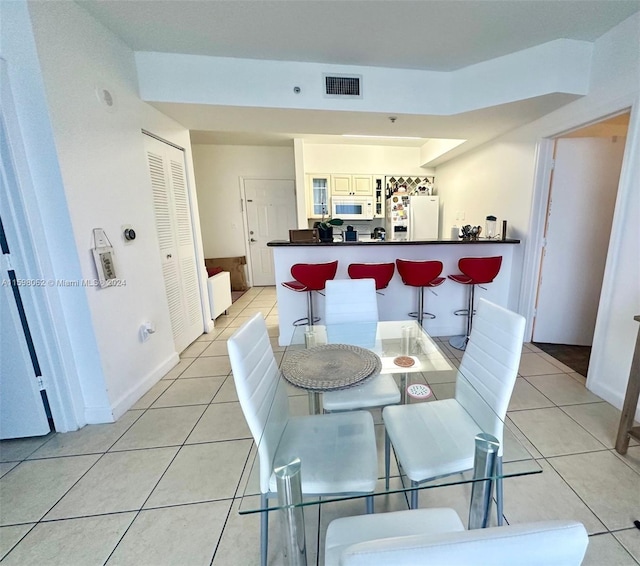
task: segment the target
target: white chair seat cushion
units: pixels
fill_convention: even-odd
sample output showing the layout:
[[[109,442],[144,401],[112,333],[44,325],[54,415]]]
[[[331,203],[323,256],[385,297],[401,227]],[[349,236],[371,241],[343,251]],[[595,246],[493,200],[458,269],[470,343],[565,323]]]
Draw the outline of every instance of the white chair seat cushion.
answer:
[[[482,430],[460,404],[454,399],[443,400],[416,404],[385,407],[383,411],[383,420],[395,452],[407,476],[412,480],[417,482],[474,468],[475,437]]]
[[[361,385],[345,389],[327,392],[323,393],[323,408],[327,411],[343,411],[369,407],[378,407],[400,403],[400,392],[396,383],[392,375],[388,374],[381,374]]]
[[[273,469],[289,463],[296,458],[301,459],[301,475],[302,491],[304,495],[348,493],[370,493],[374,491],[378,474],[374,423],[371,414],[365,411],[306,416],[290,418],[283,433],[274,458]],[[269,487],[270,491],[276,492],[275,474],[271,475]]]
[[[443,533],[457,531],[464,531],[464,527],[459,517],[453,509],[445,508],[432,508],[407,511],[393,512],[342,518],[332,521],[327,529],[325,549],[325,566],[338,566],[340,562],[340,557],[344,550],[355,544],[380,539],[424,534],[425,532],[434,533]]]

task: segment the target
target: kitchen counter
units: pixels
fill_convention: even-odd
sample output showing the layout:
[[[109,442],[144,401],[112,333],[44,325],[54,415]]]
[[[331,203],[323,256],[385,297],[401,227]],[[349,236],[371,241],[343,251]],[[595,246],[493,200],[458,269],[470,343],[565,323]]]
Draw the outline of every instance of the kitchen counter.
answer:
[[[456,240],[445,239],[441,240],[411,241],[395,241],[387,240],[383,241],[377,240],[355,241],[342,241],[311,243],[294,243],[284,240],[276,240],[266,243],[270,247],[279,247],[283,246],[290,247],[309,246],[313,247],[322,246],[368,246],[373,245],[377,246],[386,245],[406,246],[429,245],[461,245],[506,244],[519,244],[521,240],[515,239],[507,239],[503,240],[495,239],[461,240]]]
[[[442,276],[459,273],[458,260],[463,257],[478,257],[503,256],[501,270],[494,281],[476,290],[476,301],[482,297],[502,306],[515,310],[518,304],[512,304],[517,293],[511,292],[519,285],[519,270],[514,271],[514,256],[519,250],[520,239],[497,240],[457,241],[448,239],[424,241],[384,241],[309,243],[291,243],[287,241],[273,241],[268,243],[273,252],[279,321],[279,342],[282,346],[289,344],[293,331],[292,322],[307,315],[307,293],[293,291],[283,286],[283,282],[292,281],[291,266],[297,263],[322,263],[338,260],[336,279],[348,279],[348,266],[352,263],[395,263],[395,259],[422,260],[440,260],[443,264]],[[466,308],[468,287],[448,279],[434,290],[424,290],[425,310],[436,315],[436,319],[425,319],[424,328],[433,336],[447,336],[463,334],[466,318],[454,315],[454,310]],[[417,289],[404,285],[396,270],[387,288],[378,293],[379,320],[401,320],[417,308]],[[316,316],[324,317],[324,296],[314,291],[313,298]]]

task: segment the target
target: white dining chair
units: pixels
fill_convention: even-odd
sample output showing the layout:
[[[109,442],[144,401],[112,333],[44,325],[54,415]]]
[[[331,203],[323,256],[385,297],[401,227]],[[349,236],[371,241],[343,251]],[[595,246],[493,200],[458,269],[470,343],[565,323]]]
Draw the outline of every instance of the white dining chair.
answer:
[[[245,418],[258,449],[261,503],[263,509],[267,509],[269,498],[277,496],[274,468],[288,464],[298,457],[301,462],[301,480],[303,496],[358,494],[372,494],[375,488],[377,477],[377,454],[373,418],[367,411],[295,417],[290,415],[286,387],[278,369],[262,314],[257,313],[229,338],[227,345],[238,398]],[[268,530],[268,512],[261,512],[261,565],[265,566],[267,562]],[[373,512],[373,495],[367,499],[367,512]]]
[[[580,566],[588,545],[588,536],[585,527],[580,522],[564,520],[544,521],[473,530],[465,530],[461,520],[452,508],[430,508],[341,518],[332,521],[327,528],[324,566],[407,566],[428,565],[467,566]]]
[[[385,467],[387,486],[389,481],[390,443],[402,468],[414,487],[427,481],[474,468],[475,434],[486,432],[497,438],[500,443],[497,461],[497,476],[502,474],[503,424],[518,372],[524,335],[525,319],[521,316],[481,298],[479,302],[472,332],[457,373],[455,398],[410,405],[387,407],[383,410],[383,418],[386,429],[385,456]],[[496,479],[496,497],[499,526],[502,522],[502,480]],[[418,489],[411,491],[411,509],[418,507]]]
[[[349,279],[341,280],[335,279],[327,282],[325,293],[325,321],[329,327],[327,331],[331,342],[344,341],[353,345],[369,348],[374,345],[376,336],[375,327],[378,321],[378,306],[374,279]],[[323,393],[323,410],[329,412],[381,407],[399,403],[401,398],[400,392],[393,376],[389,374],[381,374],[356,387]],[[356,327],[349,326],[357,323],[371,323],[372,333],[367,333],[361,324]],[[342,326],[330,328],[335,324]],[[348,332],[353,328],[355,333]]]

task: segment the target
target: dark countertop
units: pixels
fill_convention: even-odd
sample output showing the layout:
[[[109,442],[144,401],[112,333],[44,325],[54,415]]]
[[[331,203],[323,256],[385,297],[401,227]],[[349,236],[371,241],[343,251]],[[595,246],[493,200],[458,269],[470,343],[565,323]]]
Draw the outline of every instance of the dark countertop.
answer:
[[[460,240],[441,239],[443,240],[411,241],[362,241],[364,242],[349,241],[345,242],[341,241],[336,242],[304,243],[294,243],[284,240],[277,240],[266,243],[270,247],[298,247],[321,246],[359,246],[408,245],[471,245],[496,244],[519,244],[521,240],[515,239],[504,239],[506,240],[494,239]]]

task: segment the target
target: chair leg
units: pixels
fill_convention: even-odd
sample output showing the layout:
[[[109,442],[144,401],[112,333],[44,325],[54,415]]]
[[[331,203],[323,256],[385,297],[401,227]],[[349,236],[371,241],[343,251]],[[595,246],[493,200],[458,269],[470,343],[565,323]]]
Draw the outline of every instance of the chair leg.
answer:
[[[387,491],[389,489],[390,471],[390,439],[388,434],[385,429],[385,487]]]
[[[268,546],[268,511],[263,511],[260,513],[261,519],[260,546],[260,562],[261,566],[267,566]],[[268,499],[266,494],[261,494],[261,507],[266,510],[268,506]]]
[[[503,526],[503,474],[502,457],[498,456],[496,463],[496,500],[497,518],[497,522],[498,526]]]
[[[369,514],[373,514],[374,512],[374,497],[371,495],[366,497],[366,513]]]
[[[315,325],[315,323],[319,322],[321,318],[314,316],[313,299],[313,291],[306,291],[307,299],[307,316],[296,320],[293,322],[293,326],[300,326]]]
[[[418,323],[422,328],[424,319],[435,319],[436,315],[432,313],[426,312],[424,310],[424,291],[425,287],[418,287],[418,310],[408,313],[408,316],[415,318],[417,318]]]
[[[417,482],[413,481],[411,483],[412,488],[411,494],[410,509],[417,509],[418,507],[418,500],[419,490],[417,489],[419,485]]]
[[[469,312],[467,320],[467,330],[466,337],[468,341],[472,328],[473,319],[474,311],[474,307],[475,289],[476,285],[472,284],[470,287]]]
[[[449,341],[449,344],[453,347],[459,350],[465,350],[472,328],[475,285],[471,284],[468,295],[467,322],[465,335],[452,337]],[[466,310],[455,311],[455,314],[462,313]]]
[[[313,299],[313,291],[309,291],[307,292],[308,300],[308,309],[307,307],[309,325],[314,325],[314,320]]]

